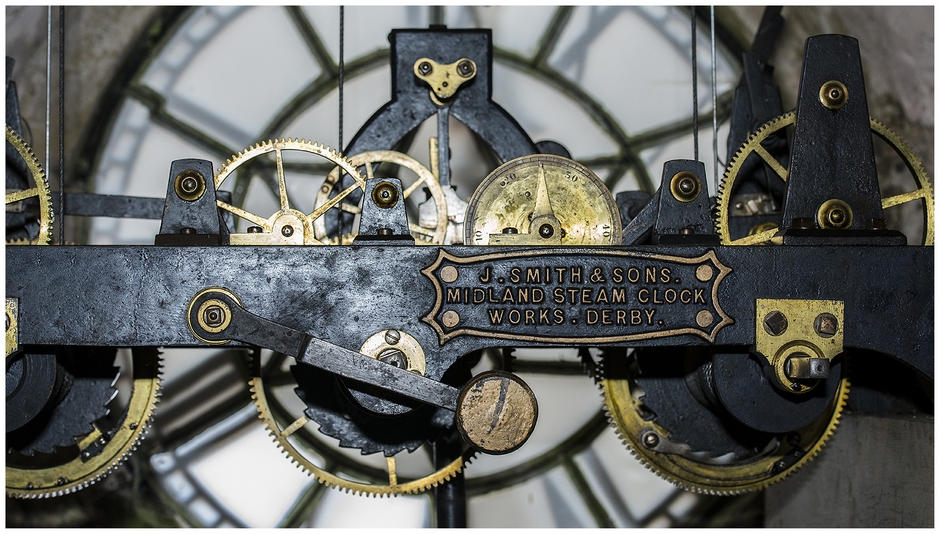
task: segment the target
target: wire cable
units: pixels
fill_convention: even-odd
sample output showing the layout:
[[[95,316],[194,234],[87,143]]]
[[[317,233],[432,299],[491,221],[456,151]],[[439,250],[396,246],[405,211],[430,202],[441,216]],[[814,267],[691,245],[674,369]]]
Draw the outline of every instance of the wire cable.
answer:
[[[59,121],[58,142],[59,158],[58,163],[59,167],[58,171],[59,175],[59,211],[60,215],[59,230],[59,245],[64,244],[65,228],[65,211],[64,207],[65,189],[64,144],[64,62],[65,58],[64,37],[65,20],[64,15],[64,6],[59,6],[59,57],[58,116]]]
[[[338,77],[339,119],[338,146],[338,150],[344,153],[343,136],[343,117],[344,95],[344,5],[339,6],[339,54]]]
[[[713,178],[715,185],[713,192],[717,194],[719,182],[718,165],[718,134],[717,111],[717,85],[716,74],[717,70],[716,65],[717,56],[716,51],[715,14],[714,6],[710,6],[710,30],[711,52],[711,82],[712,104],[713,142],[713,149],[714,163]]]
[[[698,126],[698,110],[697,87],[697,63],[696,40],[696,23],[695,6],[690,7],[691,19],[691,48],[692,70],[692,85],[693,107],[693,134],[694,156],[695,161],[699,161]]]

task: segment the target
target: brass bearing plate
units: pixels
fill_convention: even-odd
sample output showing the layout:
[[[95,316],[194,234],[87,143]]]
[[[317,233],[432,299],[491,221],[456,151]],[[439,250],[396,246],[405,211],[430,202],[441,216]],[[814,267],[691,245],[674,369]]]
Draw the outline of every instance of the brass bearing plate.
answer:
[[[843,352],[844,316],[844,305],[843,301],[825,300],[781,299],[756,299],[755,338],[757,351],[764,356],[774,369],[774,375],[780,386],[796,393],[804,393],[812,389],[811,384],[793,380],[788,377],[785,368],[787,359],[796,354],[801,353],[813,358],[823,358],[831,361],[835,357]]]
[[[197,318],[200,328],[210,332],[216,333],[224,331],[230,324],[232,314],[227,304],[220,300],[214,299],[210,299],[200,305],[198,311]],[[191,322],[191,318],[193,314],[193,308],[197,300],[203,295],[210,292],[214,292],[221,293],[229,297],[240,306],[242,306],[240,299],[231,291],[222,287],[209,287],[196,294],[191,300],[186,310],[187,325],[192,335],[197,339],[209,345],[221,345],[230,342],[230,339],[222,340],[209,340],[202,337],[197,334]],[[205,312],[212,306],[218,306],[222,311],[221,321],[219,324],[206,322]]]
[[[400,330],[388,329],[379,331],[368,338],[359,349],[360,353],[375,359],[379,359],[391,351],[397,351],[404,355],[407,363],[404,369],[424,376],[426,372],[426,359],[423,349],[415,337]]]

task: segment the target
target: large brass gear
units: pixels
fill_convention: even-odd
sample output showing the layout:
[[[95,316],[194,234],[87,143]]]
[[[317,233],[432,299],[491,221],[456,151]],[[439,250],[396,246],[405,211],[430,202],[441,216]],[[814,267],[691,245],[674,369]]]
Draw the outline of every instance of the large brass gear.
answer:
[[[217,170],[214,179],[217,190],[232,173],[253,159],[274,152],[276,159],[277,183],[280,209],[269,217],[263,217],[222,201],[216,201],[219,207],[247,221],[260,228],[259,232],[250,232],[246,234],[232,234],[229,241],[233,244],[256,245],[329,245],[329,239],[315,237],[314,222],[356,189],[365,189],[365,180],[353,164],[339,153],[322,144],[310,142],[304,139],[283,138],[263,142],[253,145],[231,158]],[[354,178],[354,184],[325,203],[315,208],[313,212],[305,214],[291,207],[288,198],[282,151],[299,151],[317,155],[328,160]]]
[[[126,407],[116,426],[104,433],[97,428],[77,441],[78,451],[76,456],[55,465],[44,465],[36,468],[12,467],[8,459],[6,470],[6,493],[8,497],[28,499],[49,498],[76,492],[98,482],[122,465],[138,447],[147,430],[160,394],[161,372],[161,358],[157,349],[134,349],[132,359],[133,363],[132,388]]]
[[[722,245],[752,245],[766,243],[779,243],[779,238],[775,238],[778,228],[759,228],[749,236],[738,239],[732,239],[729,232],[730,203],[735,181],[747,157],[752,153],[757,153],[774,171],[781,180],[786,181],[789,173],[761,145],[770,135],[785,127],[795,124],[796,114],[791,111],[766,123],[753,133],[739,149],[729,165],[719,187],[716,226]],[[934,241],[933,196],[930,180],[920,160],[907,143],[897,134],[875,119],[870,118],[871,130],[885,140],[904,161],[917,183],[917,189],[906,193],[882,199],[882,206],[884,209],[920,199],[923,203],[925,226],[923,245],[932,246]]]
[[[364,167],[368,177],[373,178],[372,164],[381,163],[389,163],[407,168],[417,175],[417,179],[403,189],[403,196],[406,200],[423,184],[430,193],[436,209],[436,216],[433,228],[421,226],[411,222],[409,226],[417,244],[443,245],[448,227],[448,215],[445,194],[433,172],[409,155],[391,150],[377,150],[357,154],[349,157],[350,163],[356,167]],[[315,207],[317,208],[331,201],[330,197],[336,185],[341,183],[339,169],[334,169],[326,178],[317,194]],[[328,239],[325,221],[321,218],[314,221],[315,235],[317,239],[324,240]],[[348,213],[357,214],[362,211],[359,207],[344,202],[339,204],[338,208]]]
[[[418,479],[400,482],[397,477],[395,456],[386,458],[387,462],[388,483],[368,483],[342,478],[317,465],[302,453],[288,438],[310,422],[304,414],[286,425],[280,423],[267,399],[268,395],[262,373],[261,356],[260,351],[254,350],[251,357],[252,378],[249,383],[252,397],[261,419],[278,447],[305,472],[315,477],[319,483],[355,494],[386,496],[394,496],[404,494],[416,494],[429,490],[450,479],[462,471],[464,467],[472,458],[474,454],[471,449],[467,449],[462,456],[446,466]]]
[[[52,201],[48,181],[39,161],[25,142],[10,126],[6,126],[6,141],[12,145],[25,162],[33,181],[34,186],[20,191],[7,191],[5,204],[9,205],[32,198],[37,198],[39,207],[39,233],[33,240],[23,239],[8,240],[6,244],[11,245],[29,244],[42,245],[50,244],[52,237],[54,216],[52,206]]]
[[[662,427],[649,417],[650,411],[643,404],[643,393],[636,383],[636,372],[627,377],[604,378],[599,381],[608,419],[621,440],[641,463],[661,477],[686,490],[713,495],[732,495],[760,490],[786,478],[800,469],[816,456],[834,432],[847,401],[850,384],[845,371],[827,413],[810,425],[779,439],[776,447],[763,451],[755,457],[733,463],[721,463],[702,451],[676,450],[671,453],[653,451],[642,442],[652,434],[656,440],[668,438],[670,431]],[[599,371],[603,373],[603,362]]]

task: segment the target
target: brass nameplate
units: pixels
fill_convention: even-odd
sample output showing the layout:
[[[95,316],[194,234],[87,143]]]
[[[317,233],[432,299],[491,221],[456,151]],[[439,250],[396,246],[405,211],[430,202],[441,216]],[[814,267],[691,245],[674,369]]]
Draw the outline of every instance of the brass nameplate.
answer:
[[[435,262],[420,272],[430,279],[436,291],[435,305],[421,320],[437,330],[441,345],[457,336],[468,335],[513,340],[558,343],[611,343],[692,334],[713,342],[719,329],[734,322],[718,304],[718,285],[732,270],[720,263],[713,250],[694,258],[627,251],[594,252],[589,255],[572,253],[563,249],[552,249],[460,257],[441,250]]]

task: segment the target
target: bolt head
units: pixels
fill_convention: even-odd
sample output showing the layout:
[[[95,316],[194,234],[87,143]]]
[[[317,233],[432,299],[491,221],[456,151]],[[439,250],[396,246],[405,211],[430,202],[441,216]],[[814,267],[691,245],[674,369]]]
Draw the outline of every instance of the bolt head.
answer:
[[[817,316],[814,322],[814,328],[817,334],[823,337],[831,337],[837,333],[838,329],[838,319],[833,315],[829,313],[822,313]]]
[[[554,234],[554,229],[551,225],[546,223],[540,226],[539,231],[539,235],[543,238],[547,238],[545,239],[551,238]]]
[[[764,319],[763,322],[765,330],[771,335],[778,336],[784,333],[787,329],[788,325],[788,321],[786,317],[782,312],[776,310],[767,314]]]
[[[472,63],[468,60],[464,60],[457,64],[457,71],[460,76],[467,78],[471,76],[474,72],[474,67]]]
[[[224,321],[224,311],[220,306],[214,305],[206,308],[204,311],[203,317],[205,324],[211,327],[219,327]]]
[[[421,74],[427,76],[432,72],[433,68],[430,62],[424,61],[419,64],[418,69]]]
[[[408,359],[400,350],[388,350],[380,355],[378,359],[382,362],[401,369],[406,369],[408,366]]]
[[[196,179],[191,176],[186,176],[181,182],[181,188],[184,192],[191,193],[195,192],[198,187],[198,183]]]
[[[284,225],[286,226],[282,227],[281,232],[284,237],[290,237],[292,236],[294,232],[294,228],[293,227],[289,225]]]
[[[645,434],[642,438],[643,445],[648,448],[654,448],[658,446],[660,442],[660,437],[655,432],[650,432]]]
[[[260,226],[253,226],[255,225],[247,227],[247,231],[248,233],[253,234],[262,233],[264,229]]]

